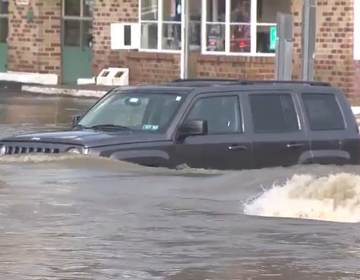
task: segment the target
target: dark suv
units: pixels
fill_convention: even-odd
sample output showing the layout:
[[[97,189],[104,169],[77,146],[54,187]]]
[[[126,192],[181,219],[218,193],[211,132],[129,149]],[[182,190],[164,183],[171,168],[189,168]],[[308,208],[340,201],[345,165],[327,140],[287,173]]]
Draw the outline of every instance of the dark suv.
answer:
[[[89,111],[76,121],[72,130],[56,132],[25,135],[0,140],[0,155],[36,153],[71,153],[95,155],[128,161],[148,166],[162,166],[172,168],[185,164],[195,168],[230,169],[256,168],[310,163],[333,164],[357,164],[359,160],[359,141],[358,128],[350,107],[342,93],[328,84],[317,82],[238,81],[182,80],[159,86],[145,86],[112,90],[95,104]]]

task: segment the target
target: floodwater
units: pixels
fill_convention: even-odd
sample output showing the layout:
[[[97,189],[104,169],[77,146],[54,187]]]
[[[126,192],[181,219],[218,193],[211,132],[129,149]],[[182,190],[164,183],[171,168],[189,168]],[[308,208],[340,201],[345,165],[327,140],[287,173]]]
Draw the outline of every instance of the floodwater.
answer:
[[[171,279],[175,280],[212,279],[360,279],[360,187],[359,166],[303,166],[244,171],[214,171],[187,169],[179,170],[153,169],[104,159],[68,156],[29,156],[0,158],[0,279]],[[95,100],[1,94],[0,101],[0,136],[36,130],[49,130],[66,127],[74,114],[85,111]]]

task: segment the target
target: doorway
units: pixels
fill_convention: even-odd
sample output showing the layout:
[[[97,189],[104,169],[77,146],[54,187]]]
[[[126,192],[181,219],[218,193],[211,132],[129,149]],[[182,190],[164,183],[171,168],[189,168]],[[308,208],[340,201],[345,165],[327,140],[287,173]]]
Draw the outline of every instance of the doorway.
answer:
[[[63,10],[62,55],[62,79],[64,84],[76,84],[79,78],[92,78],[92,24],[94,0],[63,0]]]
[[[0,72],[5,72],[7,71],[8,49],[7,41],[8,33],[8,10],[9,4],[8,0],[0,0]]]

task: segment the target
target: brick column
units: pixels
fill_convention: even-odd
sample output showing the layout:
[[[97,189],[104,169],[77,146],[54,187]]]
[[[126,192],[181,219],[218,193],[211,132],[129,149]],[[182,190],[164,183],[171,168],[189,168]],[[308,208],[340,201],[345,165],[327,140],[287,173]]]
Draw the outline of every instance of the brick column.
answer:
[[[315,79],[332,83],[332,84],[341,88],[349,98],[354,95],[353,79],[354,75],[353,54],[353,1],[327,0],[317,0],[317,22],[315,60]],[[294,46],[294,78],[299,78],[301,69],[301,32],[302,10],[303,0],[293,0],[292,7],[294,18],[294,37],[295,41]]]
[[[9,1],[9,37],[8,41],[9,49],[9,57],[8,68],[12,71],[37,72],[42,73],[53,73],[60,76],[61,72],[61,0],[30,0],[29,6],[20,6],[16,5],[15,1]]]

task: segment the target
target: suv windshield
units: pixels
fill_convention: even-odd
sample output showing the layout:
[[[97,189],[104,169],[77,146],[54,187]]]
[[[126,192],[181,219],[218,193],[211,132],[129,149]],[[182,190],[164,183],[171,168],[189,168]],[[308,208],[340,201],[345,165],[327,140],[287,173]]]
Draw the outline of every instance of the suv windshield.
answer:
[[[157,133],[164,132],[168,127],[172,119],[185,98],[181,95],[170,93],[142,93],[116,92],[110,94],[94,106],[82,119],[79,123],[80,127],[104,130],[138,130]]]

